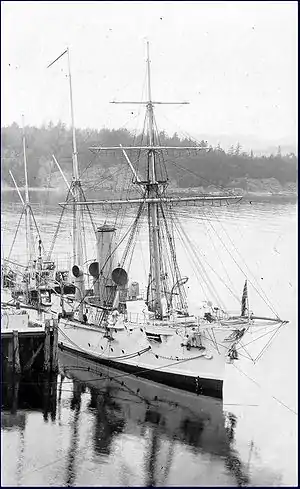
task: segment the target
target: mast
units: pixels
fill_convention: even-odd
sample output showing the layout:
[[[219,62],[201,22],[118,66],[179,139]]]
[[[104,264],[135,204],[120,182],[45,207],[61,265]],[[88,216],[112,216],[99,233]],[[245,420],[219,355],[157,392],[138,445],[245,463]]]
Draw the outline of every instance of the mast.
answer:
[[[159,236],[158,215],[158,205],[155,201],[148,204],[149,226],[149,241],[150,263],[151,268],[153,263],[153,270],[150,269],[150,273],[153,271],[155,286],[155,311],[158,317],[162,317],[162,306],[160,262]],[[154,133],[153,110],[153,106],[151,98],[151,80],[150,67],[149,42],[147,42],[147,67],[148,89],[147,118],[148,116],[148,143],[150,147],[154,148]],[[148,197],[155,199],[158,195],[159,188],[156,177],[155,153],[154,149],[149,149],[148,154],[148,176],[149,180],[146,185]]]
[[[73,151],[72,155],[73,173],[73,182],[72,186],[74,197],[74,224],[73,247],[73,251],[75,264],[82,268],[83,264],[83,257],[82,234],[81,212],[75,203],[80,200],[81,194],[81,183],[79,177],[78,152],[77,154],[76,134],[74,120],[73,96],[72,85],[72,81],[70,63],[70,57],[69,48],[67,48],[68,62],[69,87],[70,95],[71,122],[72,126],[72,141]]]
[[[24,176],[25,174],[25,202],[24,206],[25,216],[26,241],[26,246],[27,264],[32,264],[33,253],[32,232],[30,207],[29,194],[28,182],[27,169],[26,146],[25,129],[24,120],[24,116],[22,116],[23,134],[22,138],[23,148]]]
[[[79,176],[78,154],[77,152],[76,135],[74,119],[74,115],[73,98],[69,48],[67,48],[69,81],[70,101],[72,132],[72,144],[73,150],[72,155],[73,171],[72,194],[74,195],[73,208],[73,252],[74,266],[72,270],[74,275],[76,278],[76,284],[75,298],[79,301],[78,316],[79,321],[83,321],[83,312],[84,306],[83,302],[84,294],[83,259],[82,223],[81,219],[82,211],[76,204],[82,197],[81,182]],[[74,273],[74,268],[77,271]]]
[[[25,206],[25,202],[18,187],[18,186],[12,173],[10,169],[9,172],[12,179],[18,194],[21,202],[23,206],[24,208]]]
[[[80,180],[75,126],[74,119],[74,112],[73,97],[70,52],[69,47],[63,52],[57,58],[48,65],[47,68],[51,67],[54,64],[66,54],[67,54],[68,64],[69,92],[70,100],[71,122],[72,132],[72,170],[73,176],[70,188],[59,165],[54,156],[53,158],[63,176],[66,183],[73,198],[69,202],[73,207],[73,263],[72,272],[75,278],[75,289],[76,287],[75,299],[79,301],[79,320],[82,321],[83,317],[83,302],[85,294],[84,275],[83,269],[84,261],[84,251],[86,255],[84,235],[83,210],[79,208],[77,204],[80,200],[85,199]],[[95,231],[95,227],[90,212],[89,215],[90,219]]]

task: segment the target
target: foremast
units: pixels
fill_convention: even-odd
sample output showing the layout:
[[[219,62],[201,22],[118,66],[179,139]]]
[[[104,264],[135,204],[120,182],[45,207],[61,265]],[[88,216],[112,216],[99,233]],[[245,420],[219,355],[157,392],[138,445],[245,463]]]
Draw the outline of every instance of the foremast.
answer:
[[[73,259],[75,264],[82,270],[83,266],[83,254],[82,231],[81,209],[75,204],[83,198],[82,192],[81,181],[79,175],[78,152],[77,153],[76,133],[74,119],[73,94],[72,87],[72,82],[70,62],[70,55],[69,48],[67,48],[68,66],[69,88],[72,131],[72,159],[73,177],[71,189],[74,197],[73,208]]]

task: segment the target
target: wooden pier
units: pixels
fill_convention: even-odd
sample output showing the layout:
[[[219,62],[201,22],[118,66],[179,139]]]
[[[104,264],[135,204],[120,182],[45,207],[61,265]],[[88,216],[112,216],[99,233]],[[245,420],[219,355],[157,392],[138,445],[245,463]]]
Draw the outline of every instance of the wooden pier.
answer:
[[[12,371],[17,374],[33,371],[46,372],[58,372],[58,324],[57,319],[46,319],[44,324],[38,327],[28,326],[24,325],[19,322],[13,320],[11,315],[11,326],[1,330],[2,356],[2,367],[4,371]]]

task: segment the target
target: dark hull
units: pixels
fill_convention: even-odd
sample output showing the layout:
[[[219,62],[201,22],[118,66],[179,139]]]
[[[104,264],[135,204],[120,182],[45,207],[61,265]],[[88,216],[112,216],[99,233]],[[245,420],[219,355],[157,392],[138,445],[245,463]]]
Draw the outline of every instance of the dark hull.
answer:
[[[90,354],[73,349],[60,342],[59,347],[60,349],[72,352],[84,358],[90,359],[97,363],[146,379],[175,388],[202,395],[222,399],[223,380],[219,380],[188,376],[181,375],[142,368],[94,356]]]

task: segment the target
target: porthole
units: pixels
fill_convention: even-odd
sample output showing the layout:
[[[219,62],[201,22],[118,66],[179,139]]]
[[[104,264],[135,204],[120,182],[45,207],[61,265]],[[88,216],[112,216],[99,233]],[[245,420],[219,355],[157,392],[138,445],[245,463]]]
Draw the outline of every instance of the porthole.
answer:
[[[122,352],[124,355],[125,352],[122,348]]]
[[[89,348],[91,346],[89,342],[88,344]]]
[[[140,327],[140,331],[143,332],[143,329],[141,328]]]
[[[112,352],[113,352],[113,348],[110,348]]]
[[[103,346],[99,347],[102,349],[100,350],[103,350]]]

